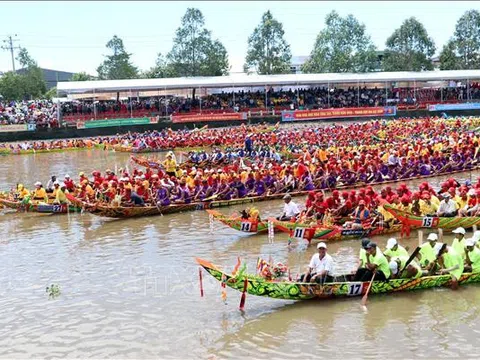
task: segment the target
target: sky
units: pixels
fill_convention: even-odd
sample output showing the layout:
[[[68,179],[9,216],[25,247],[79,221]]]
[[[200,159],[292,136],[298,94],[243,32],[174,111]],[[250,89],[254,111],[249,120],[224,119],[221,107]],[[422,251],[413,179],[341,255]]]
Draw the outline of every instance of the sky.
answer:
[[[325,16],[334,9],[342,16],[352,14],[365,25],[368,33],[379,50],[384,49],[385,41],[404,20],[413,16],[423,23],[429,35],[433,38],[437,48],[437,54],[452,35],[458,18],[467,10],[480,8],[480,3],[455,1],[410,1],[406,2],[374,1],[355,2],[343,1],[330,2],[298,1],[234,1],[142,2],[138,1],[74,2],[69,1],[35,2],[16,2],[1,2],[2,16],[0,23],[0,45],[6,45],[3,41],[10,35],[17,35],[15,45],[25,47],[41,67],[50,69],[75,72],[84,71],[96,76],[96,69],[108,53],[105,44],[115,35],[122,38],[134,64],[142,70],[152,67],[159,52],[165,54],[170,51],[175,31],[180,25],[180,20],[188,7],[195,7],[201,10],[205,18],[205,27],[212,32],[212,37],[220,40],[227,49],[232,72],[241,72],[247,48],[248,37],[259,23],[264,12],[270,10],[275,18],[283,23],[286,41],[290,44],[292,56],[305,56],[310,54],[317,35],[324,27]],[[0,49],[0,71],[8,71],[12,69],[10,52]],[[17,61],[16,68],[20,67]]]

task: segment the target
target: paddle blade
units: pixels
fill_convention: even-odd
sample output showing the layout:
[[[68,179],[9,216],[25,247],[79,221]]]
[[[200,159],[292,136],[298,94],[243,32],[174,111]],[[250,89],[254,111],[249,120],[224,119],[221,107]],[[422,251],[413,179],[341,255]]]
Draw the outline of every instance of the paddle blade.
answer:
[[[367,301],[368,297],[368,293],[366,293],[362,298],[361,302],[362,306],[366,306]]]

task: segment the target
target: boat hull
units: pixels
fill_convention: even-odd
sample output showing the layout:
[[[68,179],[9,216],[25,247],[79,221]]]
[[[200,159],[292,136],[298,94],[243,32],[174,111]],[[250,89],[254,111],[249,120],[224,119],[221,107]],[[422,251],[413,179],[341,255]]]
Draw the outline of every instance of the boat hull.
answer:
[[[341,226],[333,225],[334,226],[317,225],[315,226],[285,221],[279,221],[271,217],[268,221],[271,221],[276,229],[283,232],[288,233],[291,237],[296,238],[304,239],[308,241],[315,239],[327,242],[332,241],[347,240],[354,239],[398,232],[402,230],[402,224],[396,224],[389,228],[348,229],[346,229]]]
[[[14,201],[0,198],[0,204],[8,208],[14,209],[18,211],[33,212],[43,213],[58,214],[65,214],[71,212],[80,212],[81,208],[74,206],[66,204],[42,204],[26,203],[19,201]]]
[[[235,277],[224,272],[216,266],[205,260],[197,258],[196,261],[201,266],[211,275],[220,282],[224,282],[229,287],[243,293],[245,277],[247,281],[246,293],[253,295],[286,300],[295,300],[326,299],[356,297],[365,295],[368,288],[369,282],[338,282],[319,284],[282,281],[282,282],[268,281],[260,277],[249,275]],[[452,282],[451,275],[442,275],[438,276],[429,276],[416,279],[395,279],[387,281],[373,281],[369,295],[392,293],[450,286]],[[480,282],[480,273],[463,273],[458,282],[461,285]]]
[[[428,228],[441,228],[448,231],[460,227],[467,229],[480,225],[480,217],[435,217],[417,216],[407,212],[395,208],[385,203],[384,208],[402,223],[409,227]]]

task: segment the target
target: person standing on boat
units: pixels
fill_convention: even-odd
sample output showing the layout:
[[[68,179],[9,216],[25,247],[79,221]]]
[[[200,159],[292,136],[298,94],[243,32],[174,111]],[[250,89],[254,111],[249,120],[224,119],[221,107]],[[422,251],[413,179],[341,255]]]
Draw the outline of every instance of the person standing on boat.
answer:
[[[387,240],[386,250],[384,251],[384,255],[388,258],[386,259],[390,260],[395,257],[399,257],[403,256],[408,258],[408,253],[406,249],[400,245],[399,245],[397,240],[395,238],[391,238]]]
[[[382,252],[378,249],[376,243],[370,242],[366,245],[367,261],[364,267],[358,269],[356,273],[353,281],[370,281],[374,275],[376,281],[383,281],[387,280],[390,276],[390,269],[389,264],[386,258]]]
[[[359,252],[359,264],[358,268],[365,268],[367,263],[367,254],[366,249],[371,240],[367,238],[365,238],[361,240],[361,248]]]
[[[177,164],[175,159],[173,159],[173,155],[169,152],[166,157],[162,164],[165,168],[165,170],[169,177],[170,176],[176,176],[176,172]]]
[[[334,264],[333,258],[327,253],[327,247],[324,242],[320,242],[317,246],[318,252],[312,256],[307,272],[300,277],[300,282],[316,282],[322,284],[326,282],[333,282],[333,276],[332,276]]]
[[[447,192],[443,194],[443,199],[440,203],[439,207],[437,211],[437,216],[442,217],[455,217],[457,214],[457,206],[456,202],[451,199],[451,195]]]
[[[451,232],[456,235],[452,243],[452,247],[458,254],[462,255],[462,256],[465,261],[465,236],[466,232],[464,228],[460,227],[456,229]]]
[[[297,218],[300,213],[299,209],[297,204],[291,200],[291,196],[290,194],[286,194],[283,198],[284,202],[285,202],[284,207],[284,211],[282,215],[283,216],[277,217],[277,220],[284,221],[289,221],[293,218]]]
[[[465,239],[465,261],[464,272],[480,273],[480,249],[475,245],[475,241],[473,238]]]

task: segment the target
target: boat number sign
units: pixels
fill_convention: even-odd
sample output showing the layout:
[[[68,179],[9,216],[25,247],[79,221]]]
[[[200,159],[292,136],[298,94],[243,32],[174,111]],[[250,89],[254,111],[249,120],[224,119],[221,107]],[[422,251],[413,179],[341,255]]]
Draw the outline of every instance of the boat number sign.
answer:
[[[423,217],[422,222],[422,227],[427,228],[437,227],[439,220],[439,218],[437,217]]]
[[[294,230],[293,234],[293,238],[297,238],[302,239],[304,238],[306,228],[302,227],[296,227]]]
[[[244,232],[250,232],[251,228],[251,222],[242,222],[241,224],[241,228],[240,230]]]
[[[363,282],[350,282],[352,283],[348,283],[348,289],[347,296],[357,296],[362,294],[363,286]]]

